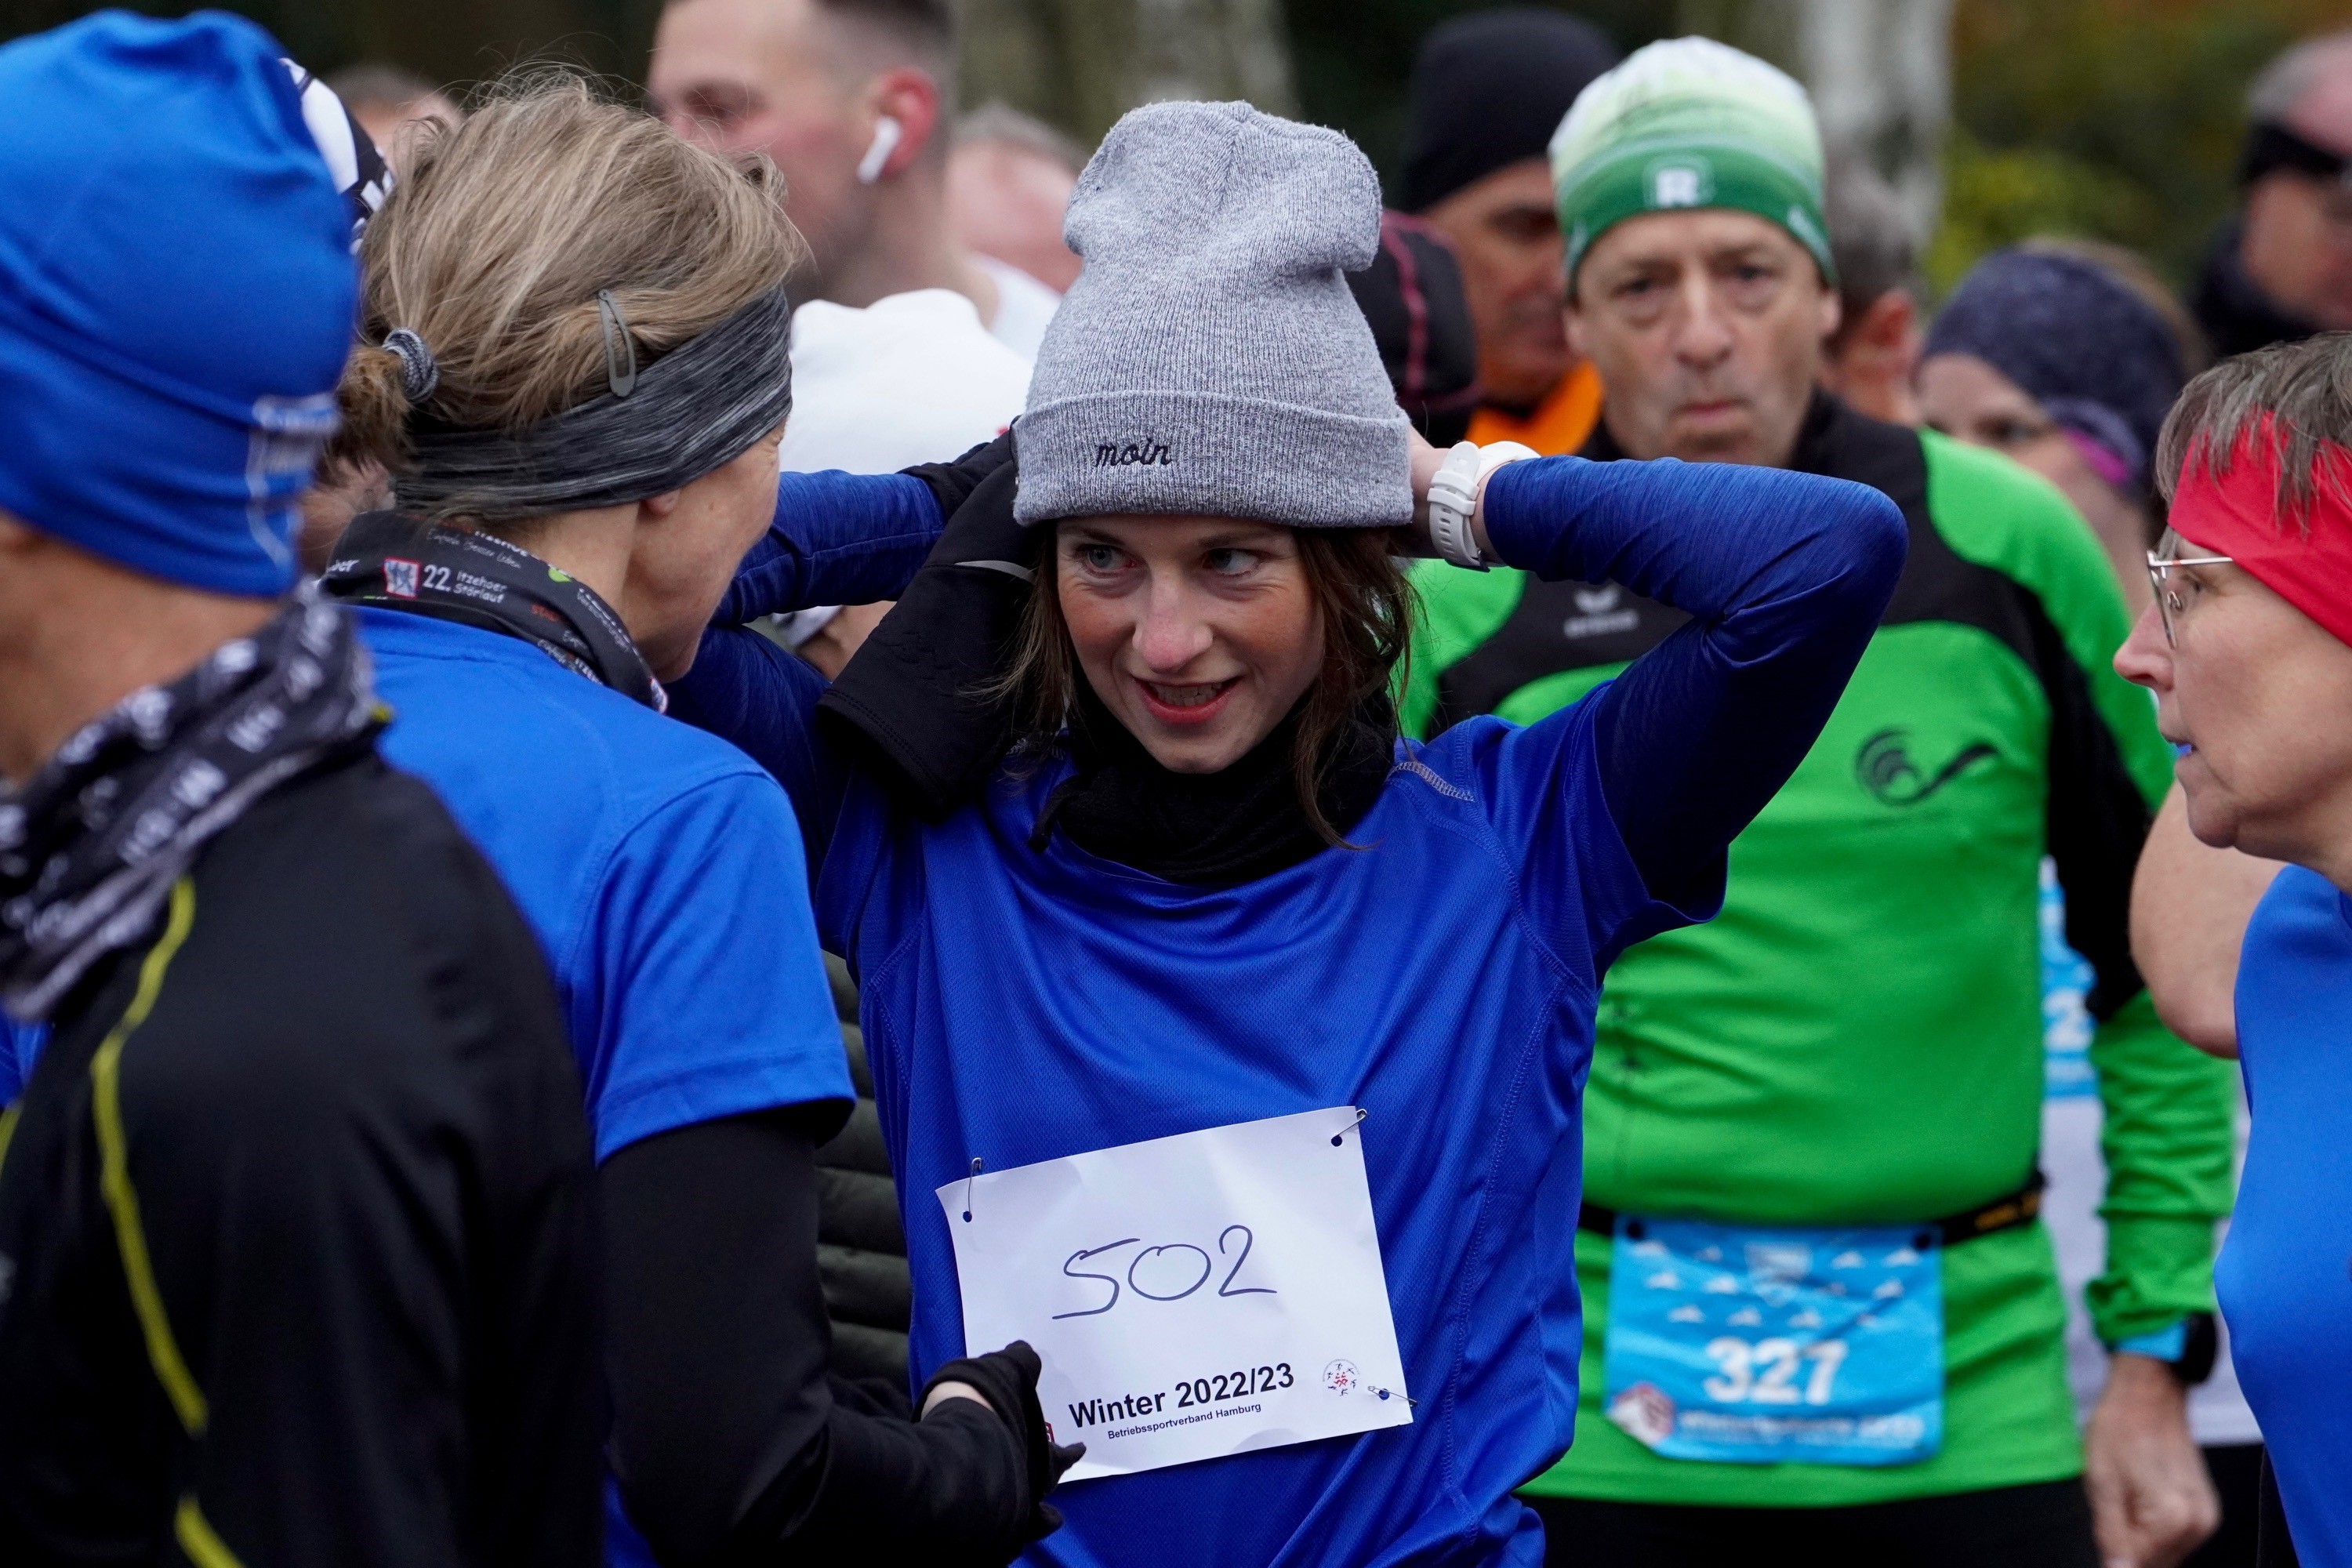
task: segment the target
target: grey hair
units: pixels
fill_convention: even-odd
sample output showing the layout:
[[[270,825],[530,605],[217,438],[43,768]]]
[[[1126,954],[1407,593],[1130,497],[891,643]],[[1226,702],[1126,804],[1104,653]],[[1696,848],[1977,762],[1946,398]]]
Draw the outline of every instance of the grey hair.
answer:
[[[2277,56],[2255,77],[2248,90],[2247,109],[2250,119],[2257,122],[2282,122],[2288,117],[2321,78],[2334,68],[2352,68],[2352,27],[2325,34],[2294,45]]]
[[[2309,509],[2323,484],[2352,499],[2352,332],[2331,332],[2292,343],[2277,344],[2223,361],[2190,381],[2168,416],[2157,443],[2156,479],[2168,503],[2179,481],[2196,472],[2221,478],[2233,468],[2243,442],[2268,415],[2284,447],[2275,503],[2281,516],[2294,519],[2307,531]]]
[[[1074,176],[1082,171],[1088,158],[1084,149],[1073,139],[1040,119],[1022,111],[999,100],[992,100],[962,117],[955,128],[954,142],[959,146],[992,142],[1027,152],[1064,166]]]
[[[1845,313],[1842,331],[1859,322],[1864,310],[1885,293],[1901,288],[1918,300],[1922,293],[1916,263],[1919,241],[1910,217],[1893,186],[1860,156],[1847,150],[1832,150],[1825,182],[1825,215]]]

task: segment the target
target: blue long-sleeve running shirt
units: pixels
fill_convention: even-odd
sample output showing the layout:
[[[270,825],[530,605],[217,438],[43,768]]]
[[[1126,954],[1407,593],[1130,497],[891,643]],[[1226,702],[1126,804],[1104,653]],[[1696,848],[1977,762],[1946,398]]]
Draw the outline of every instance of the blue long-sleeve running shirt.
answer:
[[[1150,1139],[1333,1106],[1363,1106],[1362,1147],[1398,1343],[1417,1405],[1411,1425],[1068,1486],[1055,1496],[1068,1522],[1024,1559],[1034,1563],[1538,1563],[1541,1530],[1510,1490],[1567,1448],[1575,1408],[1580,1305],[1563,1261],[1580,1192],[1579,1111],[1601,973],[1626,944],[1713,912],[1721,897],[1725,848],[1811,746],[1891,595],[1905,549],[1901,516],[1879,492],[1843,481],[1744,467],[1587,462],[1565,457],[1509,466],[1488,483],[1486,524],[1503,560],[1546,577],[1616,582],[1689,612],[1694,621],[1605,689],[1530,727],[1473,718],[1423,746],[1401,740],[1389,782],[1349,840],[1276,874],[1232,888],[1177,885],[1099,858],[1056,834],[1033,850],[1030,830],[1067,763],[1008,775],[939,824],[919,822],[830,755],[810,723],[822,680],[755,635],[714,631],[673,709],[738,742],[784,782],[809,844],[820,936],[859,971],[862,1015],[915,1275],[914,1376],[965,1352],[953,1247],[933,1192],[982,1160],[991,1172]],[[816,601],[831,584],[789,540],[756,563]],[[747,594],[738,613],[795,607]]]

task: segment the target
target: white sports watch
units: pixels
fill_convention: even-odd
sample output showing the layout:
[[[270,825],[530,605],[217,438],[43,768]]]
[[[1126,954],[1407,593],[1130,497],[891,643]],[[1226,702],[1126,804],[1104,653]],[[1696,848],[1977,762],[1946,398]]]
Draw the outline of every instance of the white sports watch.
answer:
[[[1472,522],[1486,479],[1504,464],[1538,456],[1530,448],[1517,442],[1498,442],[1483,447],[1466,440],[1453,447],[1429,487],[1427,500],[1430,535],[1440,556],[1454,565],[1484,572],[1490,564],[1478,547]]]

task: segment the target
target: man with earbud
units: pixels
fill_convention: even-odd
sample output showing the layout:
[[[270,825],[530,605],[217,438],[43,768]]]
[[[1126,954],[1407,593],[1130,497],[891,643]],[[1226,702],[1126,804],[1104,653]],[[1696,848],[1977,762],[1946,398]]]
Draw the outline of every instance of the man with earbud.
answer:
[[[786,175],[787,212],[812,248],[808,266],[791,280],[794,405],[778,455],[782,470],[884,473],[952,456],[997,435],[1025,405],[1031,358],[1060,297],[1011,266],[963,251],[950,228],[946,193],[956,41],[950,0],[670,0],[660,19],[649,77],[651,107],[678,133],[726,153],[765,151]],[[836,1373],[904,1383],[910,1283],[882,1140],[856,1132],[872,1124],[871,1082],[855,1047],[850,1069],[865,1101],[845,1134],[819,1148],[821,1235],[845,1266],[827,1285]],[[889,605],[805,607],[761,626],[829,678],[838,675]],[[835,970],[845,1023],[854,1024],[856,1005],[845,973]]]
[[[789,214],[813,246],[814,264],[798,294],[857,309],[916,289],[944,289],[966,297],[982,325],[1027,361],[1033,358],[1059,296],[1026,275],[972,255],[956,243],[948,222],[945,174],[954,106],[956,30],[950,0],[672,0],[660,19],[650,76],[652,107],[677,131],[721,151],[764,150],[787,176]]]
[[[677,132],[721,153],[766,152],[786,175],[788,215],[808,240],[812,260],[793,284],[795,405],[779,457],[783,470],[882,473],[952,456],[999,434],[1024,407],[1031,363],[1060,296],[1017,269],[963,249],[949,225],[945,175],[953,115],[957,41],[952,0],[670,0],[659,21],[649,79],[649,105]],[[887,606],[826,607],[781,619],[776,632],[828,676],[837,673]]]

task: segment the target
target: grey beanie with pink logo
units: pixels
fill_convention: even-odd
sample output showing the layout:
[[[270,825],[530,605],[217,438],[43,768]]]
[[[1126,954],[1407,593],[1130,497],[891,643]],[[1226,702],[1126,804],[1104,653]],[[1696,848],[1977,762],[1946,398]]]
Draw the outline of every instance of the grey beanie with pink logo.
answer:
[[[1398,406],[1372,335],[1342,275],[1370,266],[1380,244],[1381,195],[1371,164],[1345,135],[1266,115],[1244,103],[1170,102],[1138,109],[1118,121],[1081,175],[1066,216],[1066,237],[1085,265],[1045,334],[1034,369],[1026,412],[1013,430],[1019,469],[1016,516],[1024,524],[1107,514],[1165,513],[1245,518],[1299,527],[1347,528],[1402,525],[1412,516],[1406,416]]]

